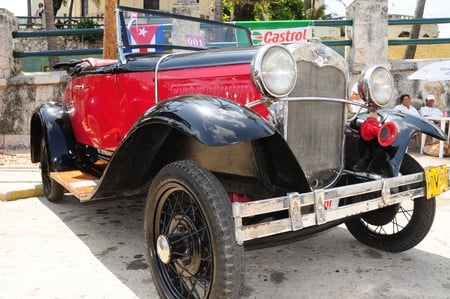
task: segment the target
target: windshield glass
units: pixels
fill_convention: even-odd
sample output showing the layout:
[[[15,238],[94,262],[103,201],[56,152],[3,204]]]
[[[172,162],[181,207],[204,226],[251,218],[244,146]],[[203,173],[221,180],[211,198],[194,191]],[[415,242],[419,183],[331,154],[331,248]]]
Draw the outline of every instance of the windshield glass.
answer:
[[[152,52],[171,52],[175,50],[199,50],[226,47],[242,47],[251,45],[250,33],[247,28],[225,23],[217,22],[209,20],[167,13],[159,11],[139,9],[119,6],[118,17],[120,26],[119,45],[122,44],[122,48],[123,54],[129,53]]]

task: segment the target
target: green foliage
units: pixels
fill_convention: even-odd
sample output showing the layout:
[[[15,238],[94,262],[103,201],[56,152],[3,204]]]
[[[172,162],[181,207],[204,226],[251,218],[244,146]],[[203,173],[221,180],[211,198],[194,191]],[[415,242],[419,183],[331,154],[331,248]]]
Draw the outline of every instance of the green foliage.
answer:
[[[75,29],[82,29],[95,28],[99,27],[99,24],[94,21],[90,18],[83,18],[76,24]],[[84,41],[91,42],[96,42],[99,37],[99,35],[91,34],[84,34],[86,35],[81,35],[82,40]]]
[[[300,20],[305,19],[305,8],[303,0],[268,0],[256,1],[234,0],[224,0],[224,13],[228,19],[234,16],[234,20],[240,21],[269,20]]]
[[[224,0],[223,19],[227,21],[233,20],[240,21],[269,20],[298,20],[311,19],[311,15],[315,19],[330,19],[333,15],[326,15],[324,4],[314,9],[314,13],[312,14],[312,10],[309,4],[309,0],[305,2],[304,0],[261,0],[257,1],[245,0]],[[305,5],[306,2],[309,5]]]
[[[303,0],[280,0],[276,1],[270,2],[270,8],[272,17],[270,18],[273,20],[300,20],[304,19],[304,4]]]
[[[224,0],[223,3],[222,21],[226,22],[227,21],[231,21],[231,17],[234,13],[234,7],[233,2],[226,0]]]

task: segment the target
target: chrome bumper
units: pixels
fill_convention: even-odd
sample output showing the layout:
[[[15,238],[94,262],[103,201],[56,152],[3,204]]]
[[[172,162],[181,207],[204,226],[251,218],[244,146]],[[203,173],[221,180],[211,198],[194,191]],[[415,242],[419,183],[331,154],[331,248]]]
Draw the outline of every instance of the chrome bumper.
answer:
[[[286,196],[249,202],[234,202],[232,206],[235,225],[236,242],[241,245],[245,241],[291,231],[296,231],[306,227],[320,225],[332,221],[374,210],[402,202],[407,199],[412,199],[425,196],[424,172],[391,178],[381,179],[369,182],[327,189],[316,190],[308,193],[291,193]],[[287,218],[249,225],[243,225],[243,218],[275,212],[288,210],[289,214]],[[338,206],[340,199],[378,191],[382,191],[380,197],[343,206]],[[422,187],[399,192],[391,195],[391,189],[415,183],[423,183]],[[302,214],[301,207],[314,206],[312,213]]]

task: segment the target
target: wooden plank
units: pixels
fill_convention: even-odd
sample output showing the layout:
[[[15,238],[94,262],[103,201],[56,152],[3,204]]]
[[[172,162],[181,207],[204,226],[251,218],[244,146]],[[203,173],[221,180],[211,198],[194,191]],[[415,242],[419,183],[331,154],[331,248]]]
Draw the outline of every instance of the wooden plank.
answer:
[[[96,186],[97,186],[98,180],[97,178],[87,173],[85,173],[79,170],[72,170],[74,171],[54,172],[50,172],[50,177],[62,185],[65,189],[71,193],[76,197],[81,200],[89,196]]]

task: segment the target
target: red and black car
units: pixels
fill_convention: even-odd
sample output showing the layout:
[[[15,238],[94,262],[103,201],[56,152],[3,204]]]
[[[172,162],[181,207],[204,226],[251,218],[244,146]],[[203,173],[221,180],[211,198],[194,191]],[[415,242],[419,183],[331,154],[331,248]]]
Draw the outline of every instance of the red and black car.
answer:
[[[33,162],[40,162],[45,195],[52,203],[60,200],[66,191],[83,202],[108,198],[146,194],[145,233],[147,260],[160,296],[170,298],[213,298],[238,297],[243,287],[244,248],[251,245],[291,239],[345,223],[352,235],[369,246],[393,252],[411,249],[424,238],[432,225],[435,209],[435,196],[446,190],[448,183],[448,169],[443,166],[424,170],[406,151],[411,137],[419,131],[444,141],[446,135],[429,121],[386,109],[394,90],[391,74],[383,66],[371,66],[359,77],[358,86],[365,108],[350,118],[346,108],[354,103],[348,99],[349,76],[345,59],[317,40],[298,44],[253,46],[248,29],[234,25],[155,11],[119,7],[117,11],[118,27],[118,60],[85,59],[56,65],[67,70],[73,77],[62,98],[43,105],[34,112],[31,122],[31,156]]]

